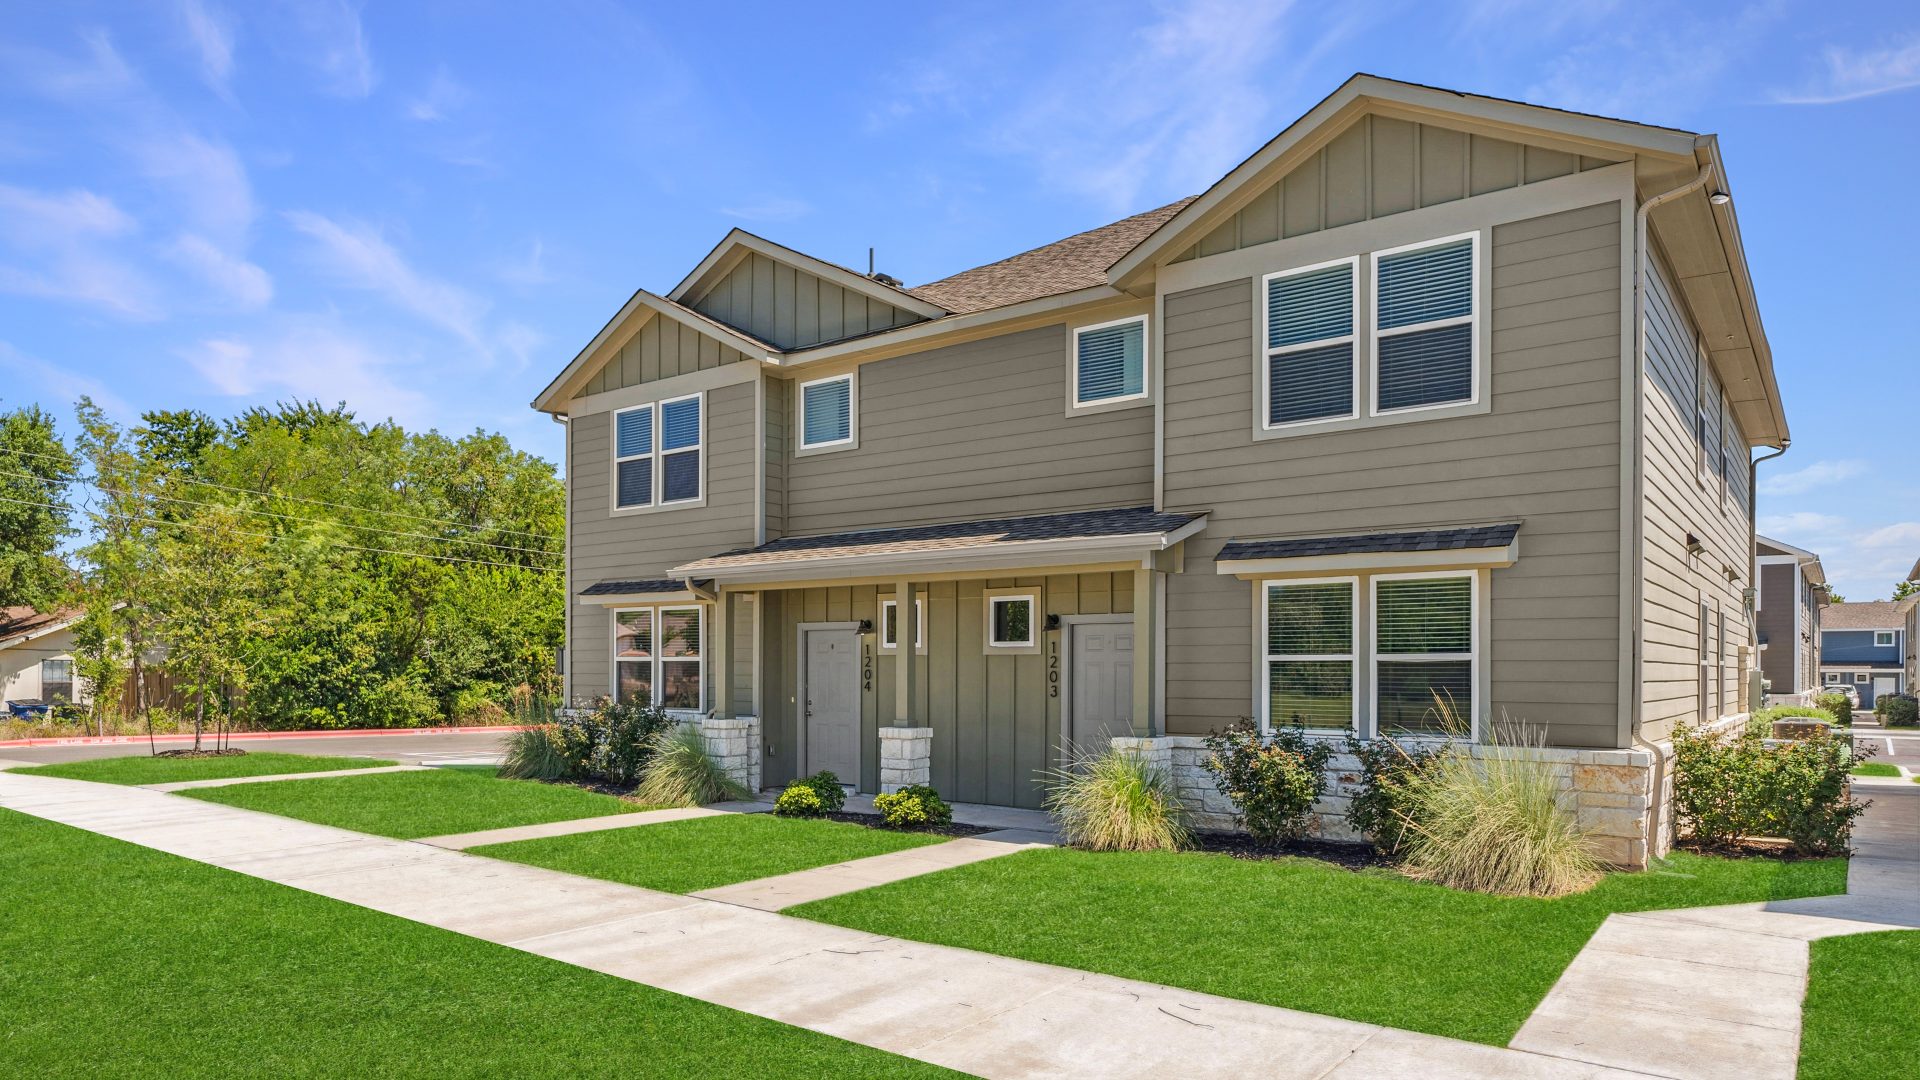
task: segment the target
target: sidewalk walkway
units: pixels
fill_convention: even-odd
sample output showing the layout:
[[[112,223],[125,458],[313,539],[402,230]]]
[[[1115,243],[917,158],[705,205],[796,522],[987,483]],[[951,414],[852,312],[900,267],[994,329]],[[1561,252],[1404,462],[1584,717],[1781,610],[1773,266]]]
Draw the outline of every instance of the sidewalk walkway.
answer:
[[[430,771],[425,765],[390,765],[364,768],[218,778],[139,785],[149,790],[167,792],[268,782],[357,776],[399,772]]]
[[[690,894],[697,897],[767,911],[772,911],[1032,849],[1055,846],[1054,834],[1027,830],[1002,830],[974,836],[734,884]]]
[[[1474,1044],[963,950],[910,942],[698,898],[671,895],[129,787],[0,773],[0,806],[859,1043],[988,1077],[1257,1075],[1292,1080],[1357,1080],[1364,1077],[1625,1079],[1635,1075],[1587,1063]]]
[[[671,808],[568,820],[423,838],[415,842],[448,849],[461,850],[487,845],[546,838],[738,813],[758,813],[770,811],[773,804],[760,802],[726,802],[704,807]]]
[[[1661,1075],[1733,1080],[1791,1080],[1796,1074],[1810,941],[1822,937],[1920,926],[1920,786],[1875,789],[1870,793],[1875,805],[1857,822],[1847,895],[1788,901],[1610,915],[1512,1041],[1513,1048]]]

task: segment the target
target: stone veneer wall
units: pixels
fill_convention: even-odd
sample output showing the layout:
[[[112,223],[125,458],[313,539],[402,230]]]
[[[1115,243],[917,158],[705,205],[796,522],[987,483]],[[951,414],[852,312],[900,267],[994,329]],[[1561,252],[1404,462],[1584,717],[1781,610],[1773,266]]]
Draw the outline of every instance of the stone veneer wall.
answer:
[[[1599,856],[1613,865],[1637,869],[1648,865],[1647,840],[1655,779],[1654,753],[1646,749],[1498,748],[1474,746],[1475,754],[1523,754],[1549,763],[1581,825],[1593,836]],[[1113,738],[1114,749],[1139,753],[1171,774],[1178,796],[1191,813],[1191,824],[1200,831],[1238,831],[1234,808],[1203,764],[1207,752],[1202,738],[1193,735]],[[1348,824],[1344,815],[1362,780],[1358,757],[1338,751],[1329,762],[1327,791],[1309,817],[1309,835],[1338,842],[1364,840]],[[1673,841],[1671,743],[1655,745],[1662,759],[1659,774],[1660,829],[1654,858],[1666,855]],[[1718,721],[1713,728],[1722,732],[1745,724],[1745,713]]]
[[[930,784],[930,760],[933,731],[932,727],[881,727],[879,731],[880,765],[880,784],[882,793],[894,793],[907,786]]]
[[[703,717],[686,722],[701,732],[709,754],[726,774],[757,795],[762,787],[760,721],[757,717]]]

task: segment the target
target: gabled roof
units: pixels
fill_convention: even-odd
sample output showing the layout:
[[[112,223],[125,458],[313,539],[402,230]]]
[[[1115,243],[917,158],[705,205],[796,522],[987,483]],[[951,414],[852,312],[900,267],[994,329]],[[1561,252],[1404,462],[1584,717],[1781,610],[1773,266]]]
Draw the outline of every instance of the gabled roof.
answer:
[[[1901,603],[1893,601],[1868,601],[1831,604],[1821,610],[1820,627],[1821,631],[1840,630],[1896,630],[1901,628],[1904,614]]]
[[[936,318],[948,312],[936,303],[911,291],[892,286],[845,267],[796,250],[735,227],[709,253],[667,296],[673,301],[692,305],[714,283],[721,279],[744,252],[754,252],[787,264],[834,283],[927,318]]]
[[[1765,546],[1780,554],[1795,557],[1798,565],[1809,582],[1817,586],[1824,586],[1826,581],[1819,555],[1811,552],[1756,533],[1756,547]]]
[[[1192,201],[1193,196],[994,262],[910,289],[911,294],[935,302],[954,314],[985,310],[1107,283],[1107,271],[1112,264]]]
[[[557,411],[579,386],[591,377],[606,348],[622,335],[623,330],[649,317],[663,317],[687,326],[756,360],[773,362],[783,353],[777,347],[720,322],[684,305],[642,289],[636,291],[627,303],[547,386],[532,403],[534,410]]]
[[[72,625],[82,617],[83,612],[77,609],[69,609],[43,612],[24,606],[0,608],[0,649],[4,649],[57,632]]]

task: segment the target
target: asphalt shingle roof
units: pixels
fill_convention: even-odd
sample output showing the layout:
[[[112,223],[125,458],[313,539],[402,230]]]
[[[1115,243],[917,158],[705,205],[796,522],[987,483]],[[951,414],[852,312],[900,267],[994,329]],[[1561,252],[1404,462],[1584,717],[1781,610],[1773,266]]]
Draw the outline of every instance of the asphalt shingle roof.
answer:
[[[858,556],[879,556],[931,551],[977,549],[1005,543],[1161,535],[1189,524],[1203,514],[1157,512],[1151,507],[1130,507],[1045,515],[953,522],[922,526],[857,531],[818,536],[782,538],[754,548],[723,553],[675,568],[688,573],[743,567]]]
[[[1880,629],[1900,629],[1905,621],[1898,602],[1890,601],[1868,601],[1830,604],[1820,610],[1820,629],[1825,630]]]
[[[686,589],[684,581],[677,579],[641,579],[637,580],[610,580],[598,582],[582,590],[579,595],[586,596],[642,594],[680,592]]]
[[[0,607],[0,643],[11,643],[14,639],[46,629],[60,623],[73,621],[83,613],[77,609],[43,612],[27,606]]]
[[[940,306],[955,315],[994,308],[1106,283],[1106,270],[1197,197],[1193,196],[1010,257],[906,290],[915,296]]]
[[[1327,537],[1236,540],[1225,545],[1215,559],[1222,562],[1362,553],[1416,552],[1503,547],[1513,541],[1519,528],[1517,523],[1475,527],[1361,534]]]

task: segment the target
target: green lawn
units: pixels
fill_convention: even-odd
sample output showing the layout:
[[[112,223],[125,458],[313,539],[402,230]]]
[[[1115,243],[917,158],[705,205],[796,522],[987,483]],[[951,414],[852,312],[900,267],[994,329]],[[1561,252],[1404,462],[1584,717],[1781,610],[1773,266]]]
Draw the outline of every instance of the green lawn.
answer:
[[[471,849],[473,853],[667,892],[686,893],[940,842],[945,838],[927,834],[892,832],[843,822],[735,814],[544,839],[513,842]]]
[[[0,908],[12,913],[0,926],[0,1074],[19,1077],[200,1076],[560,1077],[951,1076],[934,1067],[554,961],[0,809]]]
[[[1902,775],[1898,766],[1890,763],[1878,762],[1868,762],[1853,767],[1851,771],[1853,776],[1876,777],[1898,777]]]
[[[388,837],[417,838],[630,812],[648,808],[634,802],[570,786],[496,778],[492,767],[459,767],[425,771],[287,781],[191,790],[179,793],[192,797]]]
[[[1920,931],[1896,931],[1829,938],[1812,942],[1810,981],[1804,1007],[1799,1077],[1803,1080],[1839,1080],[1843,1078],[1913,1076],[1920,1066],[1920,991]]]
[[[19,773],[127,785],[143,785],[197,780],[391,766],[396,762],[359,757],[329,757],[266,752],[250,752],[241,756],[205,758],[162,758],[139,754],[10,770]]]
[[[791,908],[786,913],[870,931],[1151,981],[1227,996],[1497,1045],[1506,1044],[1608,913],[1822,895],[1845,891],[1846,869],[1843,860],[1792,862],[1711,859],[1678,853],[1654,873],[1610,875],[1588,893],[1553,901],[1489,897],[1413,882],[1389,871],[1351,872],[1305,858],[1255,862],[1214,854],[1105,854],[1055,848],[1017,854]]]

